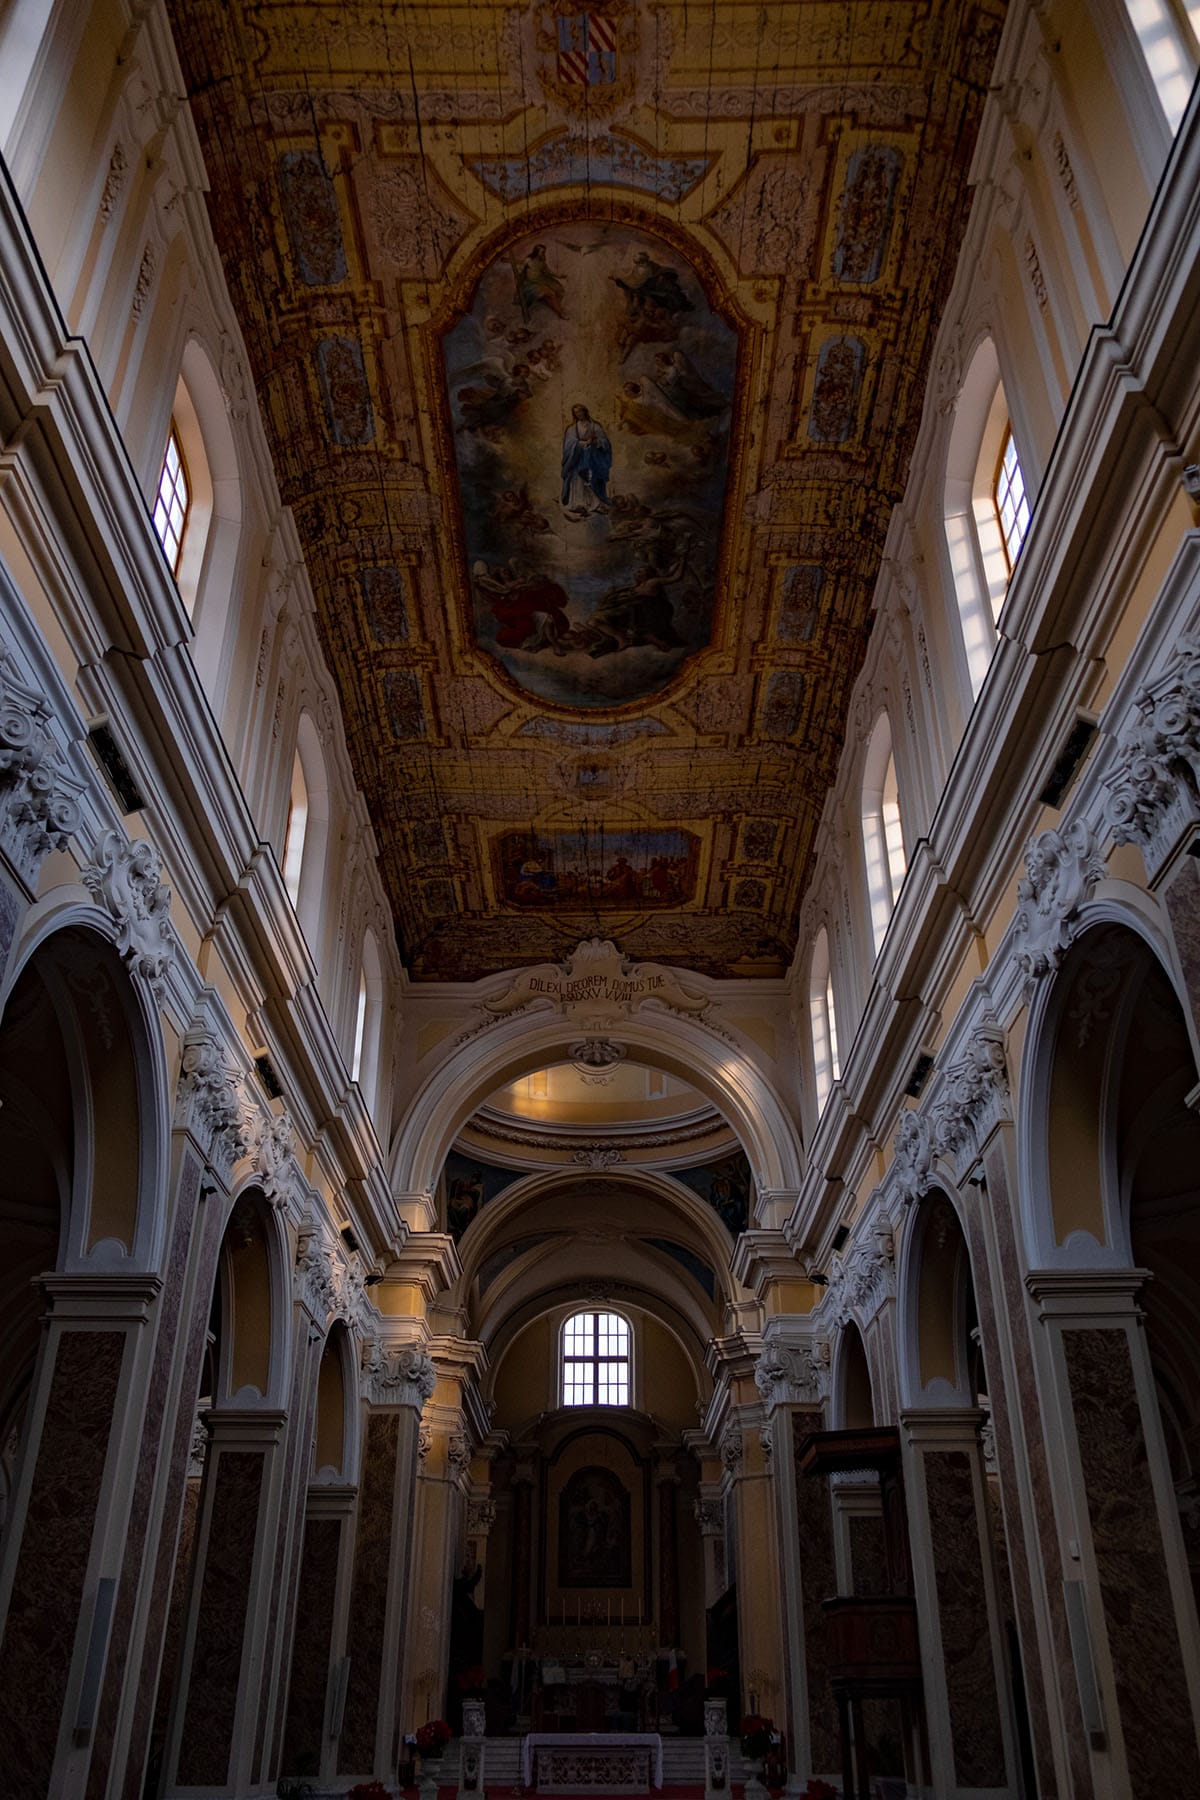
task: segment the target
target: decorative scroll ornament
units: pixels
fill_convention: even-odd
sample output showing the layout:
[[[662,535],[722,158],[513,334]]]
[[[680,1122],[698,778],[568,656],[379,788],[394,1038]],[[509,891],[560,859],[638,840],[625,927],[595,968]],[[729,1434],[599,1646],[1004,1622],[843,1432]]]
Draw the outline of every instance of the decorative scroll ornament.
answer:
[[[1040,979],[1058,970],[1077,930],[1079,912],[1106,871],[1093,831],[1087,821],[1079,819],[1064,831],[1050,829],[1031,839],[1025,849],[1026,877],[1019,882],[1016,921],[1017,961],[1024,974],[1027,999]]]
[[[433,1439],[432,1428],[424,1422],[419,1426],[418,1439],[418,1458],[423,1464],[427,1459],[432,1449]]]
[[[295,1277],[297,1294],[314,1319],[324,1323],[339,1310],[339,1292],[333,1259],[318,1230],[300,1234],[298,1242]]]
[[[898,1197],[906,1204],[910,1204],[922,1196],[932,1184],[937,1152],[932,1124],[928,1117],[913,1110],[902,1112],[894,1142],[893,1181]]]
[[[933,1129],[938,1152],[952,1158],[959,1177],[971,1165],[995,1123],[1011,1117],[1010,1091],[1003,1041],[998,1032],[982,1031],[971,1042],[966,1054],[947,1070],[941,1098],[932,1111]]]
[[[844,1257],[835,1260],[829,1276],[828,1301],[836,1320],[844,1324],[853,1312],[864,1326],[875,1316],[883,1302],[895,1293],[894,1239],[888,1229],[878,1226],[851,1246]]]
[[[598,1145],[575,1150],[572,1154],[571,1160],[573,1164],[596,1170],[603,1170],[614,1167],[624,1162],[625,1158],[623,1151],[611,1146]]]
[[[723,1698],[704,1699],[703,1712],[704,1734],[706,1738],[724,1738],[728,1735],[727,1700]]]
[[[82,822],[78,798],[85,784],[71,778],[49,727],[51,710],[44,696],[21,682],[15,662],[7,651],[0,650],[0,841],[16,869],[32,890],[43,860],[51,850],[64,850]]]
[[[721,1536],[725,1530],[725,1514],[723,1502],[719,1499],[699,1498],[693,1502],[693,1512],[702,1536],[707,1538]]]
[[[162,860],[156,849],[145,840],[129,841],[115,829],[102,834],[91,862],[83,869],[80,880],[117,924],[117,949],[135,974],[146,981],[156,1002],[161,1005],[165,991],[165,979],[173,962],[174,950],[170,927],[170,892],[162,882]]]
[[[220,1042],[212,1033],[189,1034],[184,1041],[175,1119],[178,1126],[191,1132],[216,1170],[227,1182],[234,1163],[248,1153],[251,1119],[239,1076],[227,1061]]]
[[[472,1458],[472,1452],[469,1440],[463,1432],[452,1432],[448,1440],[447,1447],[447,1464],[452,1476],[461,1476],[468,1471]]]
[[[420,1409],[432,1395],[437,1379],[435,1365],[427,1353],[412,1345],[390,1348],[376,1340],[363,1346],[363,1373],[367,1398],[377,1405],[407,1405]]]
[[[467,1515],[467,1536],[488,1536],[498,1517],[496,1504],[491,1499],[485,1498],[477,1499],[473,1498],[468,1502]]]
[[[1162,676],[1141,690],[1136,699],[1139,718],[1118,742],[1114,770],[1107,780],[1110,796],[1107,805],[1107,822],[1117,843],[1136,842],[1142,849],[1150,876],[1157,874],[1184,830],[1196,820],[1200,802],[1200,638],[1189,634],[1179,642]]]
[[[741,1429],[735,1424],[731,1424],[726,1430],[720,1442],[720,1456],[725,1469],[732,1475],[736,1475],[740,1472],[744,1458],[744,1447]]]
[[[295,1138],[293,1125],[286,1112],[265,1114],[260,1121],[253,1144],[253,1164],[255,1175],[265,1197],[276,1207],[286,1206],[295,1176],[294,1152]]]
[[[813,1341],[797,1347],[768,1341],[757,1360],[754,1375],[756,1385],[768,1409],[783,1404],[816,1404],[823,1398],[827,1388],[828,1369],[822,1344]]]
[[[763,1423],[759,1431],[760,1441],[767,1469],[770,1470],[772,1466],[774,1443],[774,1435],[772,1425]]]
[[[685,985],[674,970],[653,964],[632,962],[608,939],[583,940],[569,958],[559,964],[544,964],[519,972],[500,995],[482,1002],[485,1012],[497,1020],[531,1008],[555,1011],[579,1025],[589,1035],[620,1023],[651,1001],[677,1014],[702,1018],[712,1005],[707,996]]]

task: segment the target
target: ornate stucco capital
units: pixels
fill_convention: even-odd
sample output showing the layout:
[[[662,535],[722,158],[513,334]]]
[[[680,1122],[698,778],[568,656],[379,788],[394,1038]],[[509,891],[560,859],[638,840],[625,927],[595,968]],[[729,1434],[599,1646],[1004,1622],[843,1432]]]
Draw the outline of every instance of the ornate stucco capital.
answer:
[[[364,1345],[362,1359],[364,1396],[374,1405],[403,1405],[420,1411],[433,1394],[437,1376],[432,1358],[421,1348],[415,1345],[387,1346],[377,1339]]]

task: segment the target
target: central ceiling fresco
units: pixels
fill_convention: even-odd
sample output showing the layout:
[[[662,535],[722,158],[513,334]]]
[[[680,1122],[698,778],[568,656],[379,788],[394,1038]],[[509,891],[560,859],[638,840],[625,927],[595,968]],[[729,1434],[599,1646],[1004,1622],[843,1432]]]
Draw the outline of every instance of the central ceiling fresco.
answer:
[[[682,963],[712,974],[780,975],[791,960],[816,827],[836,766],[890,513],[902,495],[936,331],[966,219],[969,162],[1003,16],[999,0],[792,0],[787,4],[377,4],[176,0],[173,26],[209,175],[211,220],[245,335],[283,497],[296,516],[355,764],[375,824],[404,960],[416,978],[463,979],[562,955],[585,934],[615,938],[630,957]]]

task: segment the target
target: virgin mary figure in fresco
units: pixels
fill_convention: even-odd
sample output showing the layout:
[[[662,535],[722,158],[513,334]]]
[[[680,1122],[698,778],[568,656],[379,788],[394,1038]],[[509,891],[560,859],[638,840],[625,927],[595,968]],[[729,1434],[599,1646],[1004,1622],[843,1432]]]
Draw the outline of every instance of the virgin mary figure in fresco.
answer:
[[[572,408],[572,418],[564,433],[562,453],[562,483],[561,502],[568,519],[579,520],[595,512],[608,510],[607,484],[612,467],[612,445],[605,428],[592,418],[586,405],[577,402]]]

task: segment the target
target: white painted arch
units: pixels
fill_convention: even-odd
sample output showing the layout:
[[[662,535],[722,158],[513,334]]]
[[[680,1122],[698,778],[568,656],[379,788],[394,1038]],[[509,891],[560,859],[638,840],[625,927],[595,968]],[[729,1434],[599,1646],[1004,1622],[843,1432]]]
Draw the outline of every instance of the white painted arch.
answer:
[[[393,1191],[401,1196],[432,1192],[448,1151],[467,1120],[493,1090],[549,1063],[570,1060],[569,1046],[580,1038],[580,1025],[554,1012],[525,1014],[500,1022],[460,1045],[431,1072],[410,1103],[396,1137],[391,1170]],[[616,1031],[634,1062],[649,1064],[690,1083],[717,1107],[735,1131],[749,1159],[758,1191],[799,1188],[805,1164],[799,1128],[771,1083],[744,1050],[692,1019],[647,1010],[622,1021]]]

